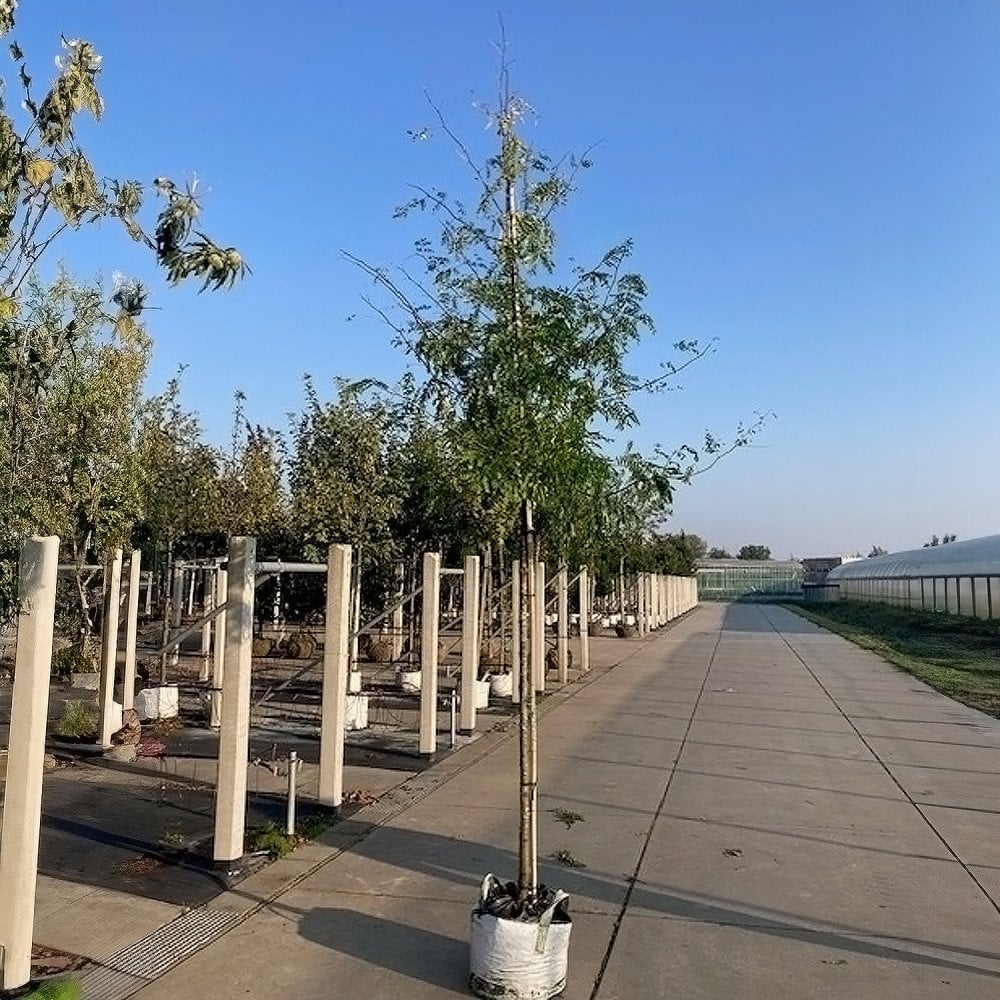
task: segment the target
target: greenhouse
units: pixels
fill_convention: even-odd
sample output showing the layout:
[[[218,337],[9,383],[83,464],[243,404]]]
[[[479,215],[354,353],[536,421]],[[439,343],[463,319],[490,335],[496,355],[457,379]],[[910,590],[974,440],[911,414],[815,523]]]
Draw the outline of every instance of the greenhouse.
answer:
[[[701,600],[730,600],[800,596],[803,577],[803,565],[797,560],[780,561],[776,560],[744,560],[731,558],[699,560],[697,564],[698,595]]]
[[[976,539],[923,548],[849,562],[832,569],[826,577],[826,585],[838,587],[840,599],[894,604],[903,607],[985,618],[1000,618],[1000,534]]]

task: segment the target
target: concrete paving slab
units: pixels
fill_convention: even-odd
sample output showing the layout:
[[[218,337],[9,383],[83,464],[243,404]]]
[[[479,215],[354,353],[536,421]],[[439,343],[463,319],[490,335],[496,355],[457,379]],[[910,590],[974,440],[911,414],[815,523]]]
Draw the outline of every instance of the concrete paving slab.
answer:
[[[700,706],[697,717],[700,722],[717,722],[729,724],[749,724],[757,726],[795,731],[820,732],[831,732],[856,735],[849,722],[838,712],[794,712],[709,703]]]
[[[968,865],[986,866],[1000,869],[1000,801],[995,801],[993,810],[958,809],[928,804],[921,804],[921,811],[962,862]]]
[[[985,806],[995,808],[1000,801],[1000,774],[995,771],[982,772],[953,770],[945,767],[892,765],[893,776],[910,796],[920,805],[928,804],[976,809]]]
[[[95,889],[65,906],[36,916],[34,938],[37,943],[97,959],[104,959],[141,939],[184,911],[182,907],[107,889]]]
[[[740,923],[775,914],[813,928],[830,928],[857,934],[895,935],[937,944],[966,946],[993,953],[996,948],[997,914],[958,862],[905,853],[888,836],[881,848],[848,846],[832,842],[823,832],[796,832],[754,828],[748,823],[723,824],[664,818],[656,826],[640,875],[645,885],[633,898],[634,909],[717,922]]]
[[[625,917],[599,993],[600,1000],[629,1000],[636,997],[681,997],[685,1000],[831,1000],[876,997],[880,1000],[994,1000],[1000,991],[1000,964],[985,958],[935,951],[904,941],[865,938],[841,932],[814,932],[778,920],[750,927],[642,917],[630,913]]]
[[[863,798],[837,791],[798,788],[766,782],[683,774],[674,777],[666,802],[664,816],[709,821],[761,830],[776,829],[789,836],[801,835],[823,839],[828,842],[882,850],[889,844],[894,850],[914,855],[951,859],[951,855],[928,825],[920,822],[912,804],[904,799],[892,800],[870,797]]]
[[[704,721],[697,715],[688,734],[691,742],[724,746],[745,747],[749,749],[777,749],[790,753],[813,754],[846,759],[872,759],[872,754],[854,732],[819,732],[805,728],[795,731],[784,728],[757,726],[750,720],[744,723],[727,723]]]
[[[879,737],[894,738],[925,742],[982,747],[1000,751],[1000,723],[995,727],[987,727],[974,722],[947,722],[930,720],[912,721],[852,719],[858,730],[867,737]]]
[[[911,765],[940,767],[961,771],[989,773],[996,770],[1000,761],[1000,754],[996,749],[972,745],[937,742],[928,742],[888,737],[871,737],[867,739],[874,752],[888,765]]]
[[[861,796],[872,796],[891,799],[904,799],[903,793],[881,764],[872,758],[855,760],[816,755],[792,755],[777,749],[752,749],[700,744],[687,741],[678,772],[738,777],[753,780],[771,781],[803,788],[816,788],[849,792]]]

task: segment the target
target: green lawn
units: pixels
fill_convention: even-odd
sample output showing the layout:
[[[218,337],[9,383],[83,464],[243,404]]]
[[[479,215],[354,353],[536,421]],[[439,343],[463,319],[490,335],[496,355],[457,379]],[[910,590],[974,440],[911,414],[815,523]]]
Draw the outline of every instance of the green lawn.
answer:
[[[1000,620],[989,621],[909,610],[888,605],[843,602],[820,605],[785,604],[788,608],[819,625],[873,651],[951,698],[1000,718]]]

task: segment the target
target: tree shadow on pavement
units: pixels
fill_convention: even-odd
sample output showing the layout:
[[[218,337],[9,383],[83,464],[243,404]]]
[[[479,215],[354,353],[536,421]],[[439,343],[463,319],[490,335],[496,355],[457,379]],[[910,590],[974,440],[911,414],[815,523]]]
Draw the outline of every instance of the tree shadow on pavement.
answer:
[[[267,906],[274,911],[298,914],[302,936],[359,959],[433,985],[462,988],[468,965],[467,941],[458,941],[429,929],[441,907],[471,909],[484,873],[491,871],[506,878],[516,869],[514,853],[496,846],[422,832],[376,826],[365,832],[358,823],[360,839],[348,851],[399,870],[468,886],[468,899],[454,898],[453,892],[423,885],[413,895],[399,896],[396,876],[383,887],[376,882],[370,886],[371,898],[427,898],[426,927],[403,924],[351,910],[322,908],[308,912],[285,906],[279,898]],[[682,893],[665,886],[638,880],[632,890],[628,909],[717,926],[736,926],[755,934],[827,947],[844,953],[1000,979],[1000,954],[947,943],[887,935],[868,928],[843,926],[825,920],[770,910],[737,901]],[[541,866],[540,879],[569,892],[584,910],[598,908],[615,918],[628,893],[629,875],[568,868],[549,861]]]
[[[371,965],[444,990],[451,990],[467,995],[469,942],[408,924],[352,910],[330,907],[319,907],[305,913],[299,923],[299,933],[307,940]],[[392,988],[395,984],[387,981],[385,996],[397,995]]]

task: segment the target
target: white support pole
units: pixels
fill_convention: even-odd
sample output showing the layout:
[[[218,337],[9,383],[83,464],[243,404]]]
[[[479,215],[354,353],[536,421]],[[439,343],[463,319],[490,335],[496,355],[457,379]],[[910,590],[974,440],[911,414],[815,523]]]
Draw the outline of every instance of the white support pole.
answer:
[[[585,673],[590,671],[590,658],[589,629],[591,610],[589,572],[587,566],[581,566],[579,572],[578,586],[579,602],[580,637],[580,670]]]
[[[655,582],[656,576],[652,573],[646,574],[647,606],[648,630],[653,632],[658,628],[659,624],[655,599]]]
[[[206,682],[211,678],[211,647],[213,620],[211,619],[204,623],[201,630],[201,638],[200,651],[201,661],[199,673],[199,681]],[[204,590],[204,605],[203,610],[206,615],[215,609],[215,588],[209,585],[207,578]]]
[[[423,581],[421,635],[421,678],[419,752],[424,755],[433,755],[437,748],[437,712],[440,569],[441,557],[439,553],[424,553],[422,575]]]
[[[226,624],[227,614],[226,610],[221,610],[215,620],[215,645],[213,659],[212,686],[210,705],[210,727],[217,728],[221,725],[222,691],[224,681],[227,634]],[[216,576],[216,607],[224,608],[228,599],[228,573],[226,569],[218,568]]]
[[[102,621],[99,693],[99,745],[106,748],[111,746],[111,736],[115,729],[114,698],[117,660],[122,568],[122,550],[117,548],[105,563],[104,580],[104,608]]]
[[[133,709],[135,688],[137,632],[139,601],[141,585],[141,550],[132,550],[129,561],[129,577],[127,596],[125,654],[122,703],[123,710]]]
[[[194,602],[195,598],[196,582],[199,571],[193,568],[190,572],[190,580],[188,585],[187,608],[188,617],[194,615]]]
[[[569,636],[568,588],[568,571],[565,565],[559,568],[557,575],[557,659],[558,681],[560,685],[568,684]]]
[[[636,577],[636,596],[637,600],[636,621],[639,637],[643,638],[647,635],[646,628],[646,615],[645,598],[644,577],[644,573],[638,573]]]
[[[346,725],[346,701],[349,666],[349,648],[351,605],[351,573],[352,551],[349,545],[335,544],[328,548],[326,614],[324,643],[322,703],[318,797],[321,804],[337,809],[341,808],[343,796],[344,737]]]
[[[145,595],[144,613],[147,617],[151,615],[152,611],[152,597],[154,585],[154,579],[155,575],[151,570],[147,577],[147,581]]]
[[[478,678],[480,634],[480,558],[471,554],[464,559],[464,570],[462,616],[462,651],[460,711],[459,729],[467,734],[473,732],[476,727],[475,683]]]
[[[545,564],[541,561],[537,561],[535,569],[535,602],[532,610],[533,618],[531,631],[532,643],[532,673],[536,693],[544,693],[546,688],[546,669],[545,656],[546,652],[545,631]]]
[[[521,648],[521,605],[520,601],[521,583],[521,564],[519,560],[513,560],[511,574],[512,613],[511,618],[511,640],[512,704],[517,705],[520,701],[520,670],[521,656],[528,653]]]
[[[229,608],[227,616],[225,665],[219,738],[213,857],[217,864],[238,861],[244,853],[248,761],[256,549],[256,539],[237,535],[230,539],[228,562],[228,592]]]
[[[667,582],[667,575],[661,574],[659,578],[659,589],[660,611],[661,624],[666,625],[668,621],[667,598],[666,590]]]
[[[15,669],[13,682],[4,809],[0,847],[0,989],[14,991],[30,981],[32,941],[36,892],[44,755],[50,677],[59,541],[56,536],[30,538],[23,543],[20,556],[18,594],[20,605],[17,627]]]

